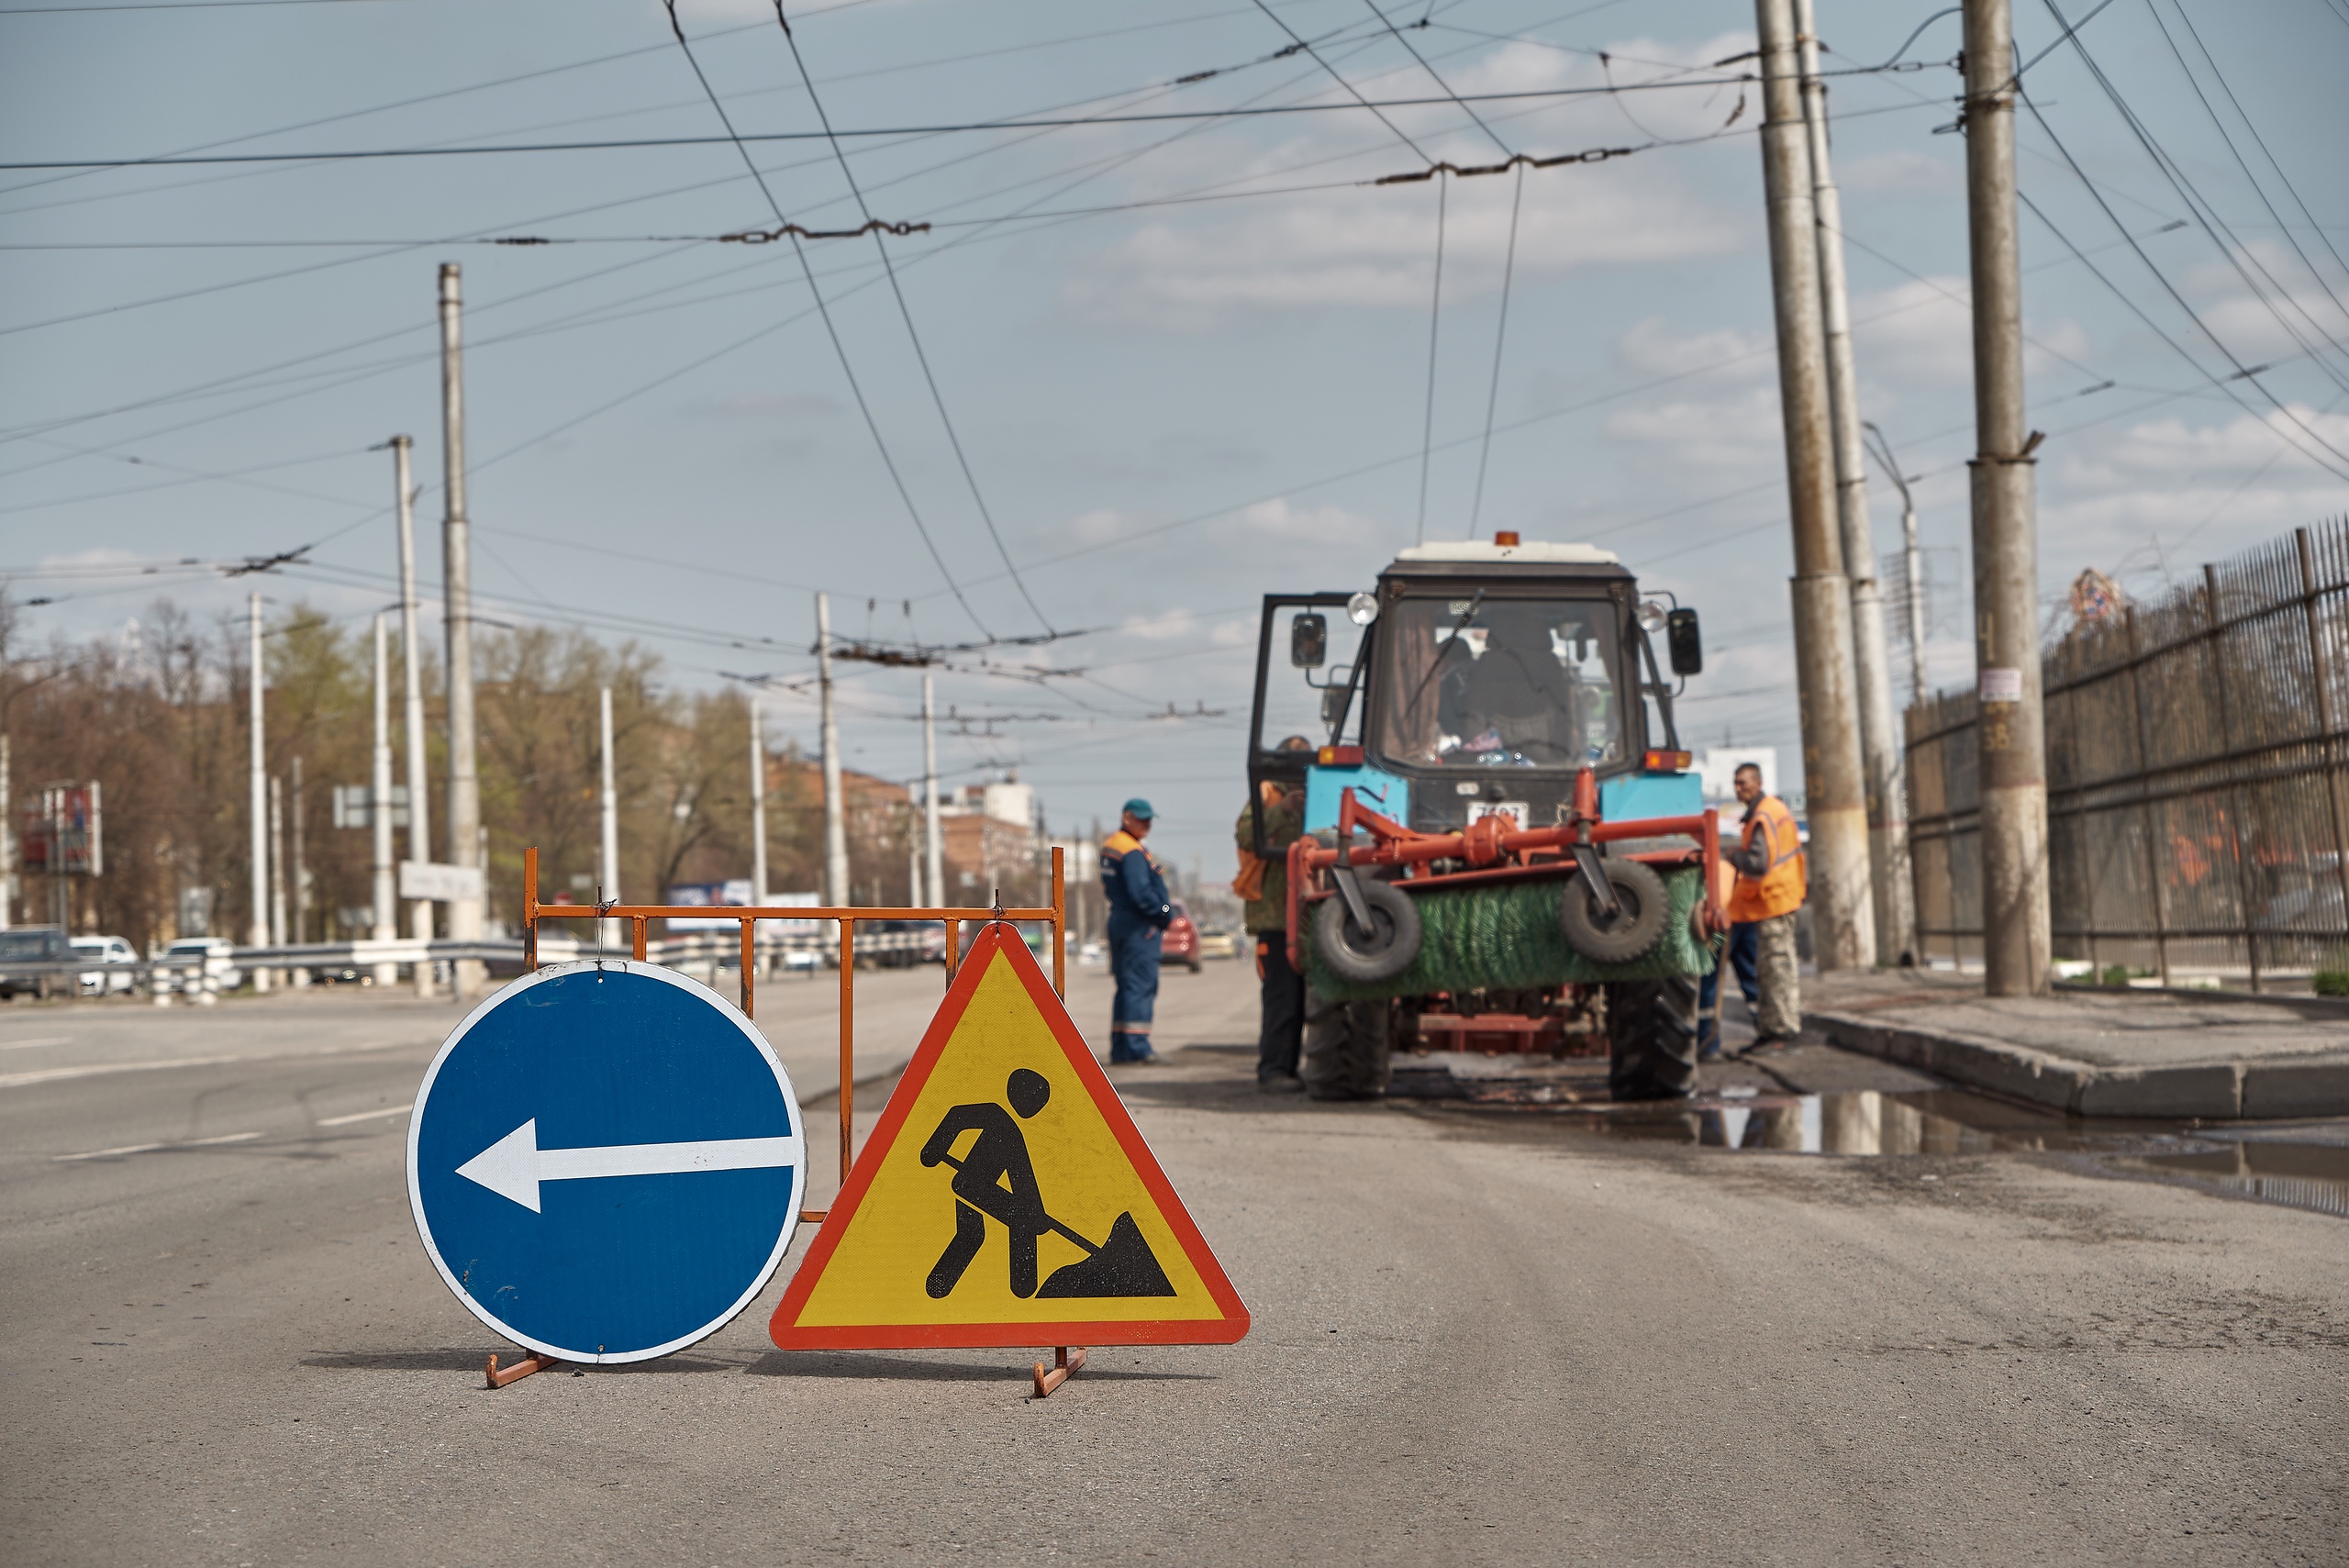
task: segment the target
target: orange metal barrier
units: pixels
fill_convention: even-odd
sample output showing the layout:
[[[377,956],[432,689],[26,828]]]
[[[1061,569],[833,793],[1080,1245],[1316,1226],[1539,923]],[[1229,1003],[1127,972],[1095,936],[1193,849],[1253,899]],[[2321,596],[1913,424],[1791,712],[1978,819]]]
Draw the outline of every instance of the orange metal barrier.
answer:
[[[540,919],[620,919],[631,922],[633,957],[644,962],[647,951],[647,921],[659,917],[735,918],[740,926],[741,1011],[753,1018],[754,923],[761,919],[833,920],[840,930],[839,1121],[841,1181],[845,1184],[852,1164],[853,1020],[854,929],[859,920],[940,920],[946,929],[946,979],[950,986],[959,961],[959,928],[963,921],[1045,921],[1051,926],[1052,972],[1055,991],[1065,999],[1066,940],[1063,850],[1054,846],[1051,857],[1051,905],[1036,908],[888,906],[848,907],[543,904],[538,897],[538,850],[525,850],[524,943],[526,967],[538,968],[537,924]],[[802,1219],[821,1221],[828,1211],[803,1207]]]

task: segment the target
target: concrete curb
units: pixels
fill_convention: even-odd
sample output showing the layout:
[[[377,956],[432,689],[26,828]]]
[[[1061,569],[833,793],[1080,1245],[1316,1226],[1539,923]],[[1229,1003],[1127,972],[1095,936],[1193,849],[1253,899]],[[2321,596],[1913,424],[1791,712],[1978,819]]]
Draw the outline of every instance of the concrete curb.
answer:
[[[2073,1115],[2100,1118],[2232,1119],[2349,1116],[2349,1061],[2234,1062],[2142,1068],[2103,1067],[1961,1032],[1887,1024],[1850,1013],[1820,1012],[1806,1020],[1834,1044],[1913,1067],[1976,1088]]]

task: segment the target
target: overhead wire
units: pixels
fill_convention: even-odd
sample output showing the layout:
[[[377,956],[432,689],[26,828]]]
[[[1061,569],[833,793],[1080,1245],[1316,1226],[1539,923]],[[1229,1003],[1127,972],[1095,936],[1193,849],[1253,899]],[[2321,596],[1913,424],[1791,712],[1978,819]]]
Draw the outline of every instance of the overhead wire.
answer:
[[[1510,216],[1488,395],[1467,538],[1476,538],[1487,471],[1508,323],[1525,170],[1520,164],[1517,171]]]
[[[2042,0],[2048,11],[2067,28],[2066,40],[2162,177],[2187,204],[2190,215],[2253,295],[2294,341],[2313,348],[2253,275],[2254,270],[2337,353],[2349,355],[2349,348],[2309,315],[2304,307],[2267,272],[2265,265],[2240,242],[2223,218],[2153,135],[2064,16],[2055,0]],[[2349,377],[2320,357],[2314,362],[2343,392],[2349,392]]]
[[[993,543],[1024,603],[1047,631],[1054,630],[1050,617],[1041,609],[1010,557],[949,411],[896,272],[884,235],[875,228],[871,236],[934,407],[969,492]],[[776,17],[793,60],[842,175],[868,225],[874,221],[863,193],[833,129],[784,9],[784,0],[774,0]]]
[[[2272,201],[2210,101],[2161,17],[2158,6],[2149,0],[2148,11],[2235,162],[2298,259],[2337,311],[2349,317],[2349,309],[2300,244],[2290,225]],[[2170,1],[2210,72],[2276,175],[2337,264],[2349,273],[2349,261],[2344,261],[2324,228],[2315,218],[2232,89],[2180,0]]]
[[[1430,322],[1428,361],[1415,542],[1424,542],[1433,444],[1432,430],[1437,383],[1439,337],[1449,181],[1448,175],[1439,173],[1435,181],[1439,199]]]
[[[2254,410],[2234,390],[2233,383],[2244,380],[2295,427],[2342,464],[2341,468],[2302,447],[2304,453],[2341,477],[2349,478],[2349,453],[2332,446],[2264,384],[2255,367],[2248,366],[2227,346],[2154,261],[2077,163],[2026,90],[2018,88],[2015,95],[2087,190],[2092,199],[2170,298],[2233,368],[2235,374],[2222,378],[2208,369],[2086,255],[2027,194],[2018,190],[2019,199],[2088,271],[2167,345],[2250,413]]]
[[[994,635],[974,609],[942,556],[907,488],[868,403],[799,238],[790,235],[791,246],[854,400],[893,484],[937,569],[965,614],[985,635]],[[789,221],[740,136],[736,135],[730,117],[698,61],[676,17],[675,0],[663,0],[679,47],[746,166],[750,169],[779,223]]]

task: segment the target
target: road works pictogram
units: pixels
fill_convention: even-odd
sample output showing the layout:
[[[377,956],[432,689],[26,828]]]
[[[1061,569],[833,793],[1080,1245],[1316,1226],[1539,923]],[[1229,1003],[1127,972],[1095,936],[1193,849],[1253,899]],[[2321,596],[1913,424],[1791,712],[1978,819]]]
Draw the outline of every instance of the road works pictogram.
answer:
[[[1010,926],[990,925],[980,934],[770,1325],[774,1343],[785,1349],[1232,1341],[1245,1335],[1250,1317],[1033,957]]]

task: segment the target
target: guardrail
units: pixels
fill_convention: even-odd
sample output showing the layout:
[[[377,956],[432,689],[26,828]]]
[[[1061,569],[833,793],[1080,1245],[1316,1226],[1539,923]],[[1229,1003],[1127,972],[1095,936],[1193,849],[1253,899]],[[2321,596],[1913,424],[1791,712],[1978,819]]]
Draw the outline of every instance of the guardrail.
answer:
[[[0,993],[33,992],[44,997],[81,995],[83,976],[100,974],[98,995],[120,994],[117,977],[128,977],[130,993],[158,996],[218,995],[221,972],[234,968],[240,986],[256,971],[368,971],[379,966],[476,961],[519,974],[529,966],[530,950],[523,938],[467,940],[411,939],[234,947],[226,955],[179,960],[151,959],[130,964],[99,962],[83,955],[61,960],[0,962]],[[740,964],[742,945],[733,933],[696,932],[647,941],[644,957],[670,967],[720,970]],[[859,931],[854,951],[858,962],[875,958],[909,964],[945,961],[944,923],[935,921],[936,929]],[[763,967],[804,954],[811,970],[838,965],[840,946],[836,930],[763,932],[752,943],[753,962]],[[607,946],[551,934],[539,937],[536,960],[540,964],[635,957],[633,946]]]

